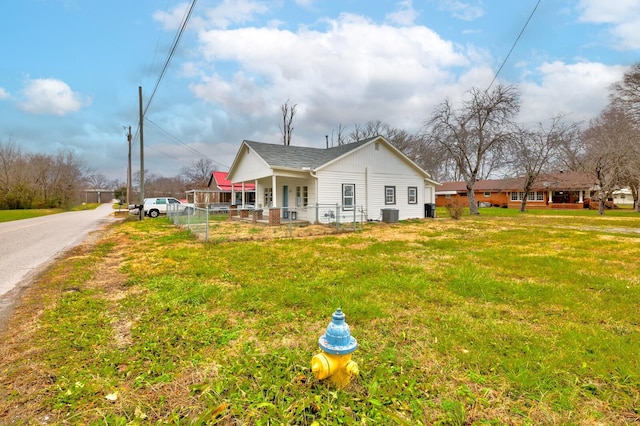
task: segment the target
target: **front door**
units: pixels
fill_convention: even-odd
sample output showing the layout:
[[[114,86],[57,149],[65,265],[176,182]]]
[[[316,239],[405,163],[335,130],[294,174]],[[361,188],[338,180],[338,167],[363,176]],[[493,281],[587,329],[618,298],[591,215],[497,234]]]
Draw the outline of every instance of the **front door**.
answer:
[[[288,186],[284,184],[283,189],[283,194],[282,203],[283,211],[283,215],[284,219],[289,217],[288,206]]]

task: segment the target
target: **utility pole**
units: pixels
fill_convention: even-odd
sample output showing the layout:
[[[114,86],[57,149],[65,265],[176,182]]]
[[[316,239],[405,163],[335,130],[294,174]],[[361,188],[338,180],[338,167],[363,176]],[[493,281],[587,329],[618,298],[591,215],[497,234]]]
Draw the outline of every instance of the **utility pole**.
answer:
[[[132,175],[132,166],[131,162],[132,156],[132,142],[131,125],[128,128],[127,141],[128,139],[128,157],[127,180],[127,187],[126,198],[127,208],[129,208],[130,202],[131,187]]]
[[[140,140],[140,203],[139,216],[141,221],[144,216],[144,163],[143,122],[144,117],[143,116],[142,88],[139,85],[139,118]]]

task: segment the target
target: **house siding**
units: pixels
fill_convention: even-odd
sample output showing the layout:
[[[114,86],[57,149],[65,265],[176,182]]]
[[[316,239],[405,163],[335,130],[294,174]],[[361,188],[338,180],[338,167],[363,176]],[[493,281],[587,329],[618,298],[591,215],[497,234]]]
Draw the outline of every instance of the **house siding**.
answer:
[[[355,205],[365,208],[366,218],[370,220],[381,220],[381,210],[387,208],[399,210],[399,220],[424,217],[424,198],[425,188],[424,177],[418,174],[416,170],[393,152],[383,143],[371,143],[356,152],[329,165],[321,170],[318,174],[319,194],[325,194],[323,199],[319,199],[319,204],[342,204],[342,184],[356,184],[356,196]],[[389,205],[385,204],[385,186],[395,186],[396,202]],[[408,187],[415,187],[417,191],[417,204],[408,204]],[[352,217],[352,212],[342,212],[342,216],[348,214]]]
[[[267,176],[271,176],[272,172],[271,168],[252,150],[246,146],[242,146],[239,155],[243,156],[242,161],[240,162],[233,175],[234,183],[245,181],[252,181]]]

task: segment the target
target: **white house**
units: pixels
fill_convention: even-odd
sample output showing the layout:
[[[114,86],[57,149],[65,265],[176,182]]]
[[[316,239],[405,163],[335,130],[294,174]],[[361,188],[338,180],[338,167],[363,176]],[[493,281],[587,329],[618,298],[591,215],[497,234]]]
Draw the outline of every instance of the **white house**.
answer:
[[[632,192],[630,188],[622,188],[612,192],[613,200],[614,204],[620,206],[634,206],[634,201]]]
[[[381,220],[383,215],[383,210],[400,220],[425,217],[426,203],[435,205],[435,187],[438,183],[430,179],[428,174],[384,138],[380,136],[327,149],[271,144],[244,140],[228,173],[228,179],[234,184],[255,184],[257,209],[269,210],[269,219],[290,218],[290,214],[299,220],[307,220],[314,223],[332,219],[343,221]]]

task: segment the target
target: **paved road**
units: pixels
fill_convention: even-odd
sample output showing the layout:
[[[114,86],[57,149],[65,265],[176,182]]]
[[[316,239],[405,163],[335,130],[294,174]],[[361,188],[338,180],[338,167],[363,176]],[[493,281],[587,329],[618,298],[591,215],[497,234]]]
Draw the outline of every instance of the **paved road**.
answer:
[[[88,234],[117,219],[111,215],[113,211],[111,204],[103,204],[94,210],[68,212],[29,219],[0,223],[0,330],[3,321],[9,313],[10,308],[22,289],[27,287],[35,276],[58,257],[84,240]]]

